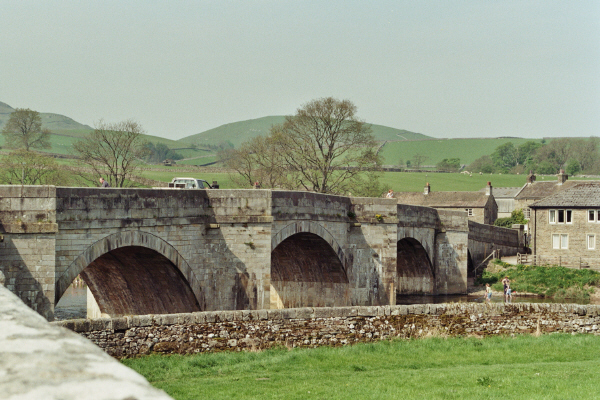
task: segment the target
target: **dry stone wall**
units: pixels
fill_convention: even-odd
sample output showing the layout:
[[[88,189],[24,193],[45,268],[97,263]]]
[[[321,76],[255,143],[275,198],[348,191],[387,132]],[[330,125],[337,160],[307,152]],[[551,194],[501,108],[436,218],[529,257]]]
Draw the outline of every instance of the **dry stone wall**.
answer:
[[[600,334],[600,305],[550,304],[492,304],[460,303],[455,304],[322,308],[307,308],[272,310],[255,310],[204,312],[181,314],[136,316],[111,319],[79,320],[63,321],[53,323],[70,329],[84,336],[115,357],[130,357],[153,353],[169,354],[173,353],[186,354],[215,351],[256,350],[279,346],[294,347],[339,346],[371,341],[439,336],[478,336],[550,333],[555,332]]]

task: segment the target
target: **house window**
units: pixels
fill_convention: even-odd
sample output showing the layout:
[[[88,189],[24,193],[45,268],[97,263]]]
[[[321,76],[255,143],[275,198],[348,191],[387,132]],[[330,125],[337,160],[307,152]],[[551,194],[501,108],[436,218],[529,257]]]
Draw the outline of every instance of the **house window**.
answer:
[[[596,211],[594,210],[588,210],[588,222],[595,222],[596,220]]]
[[[525,219],[530,219],[531,217],[531,210],[530,208],[527,208],[523,209],[523,214]]]
[[[468,216],[473,216],[473,209],[471,208],[465,209],[466,213],[467,211]]]
[[[552,234],[552,245],[553,249],[568,249],[568,234]]]
[[[569,210],[560,209],[556,210],[549,210],[549,222],[550,224],[559,223],[564,223],[571,224],[572,222],[572,210]]]
[[[590,250],[594,250],[595,248],[595,234],[588,234],[587,237],[587,249]]]

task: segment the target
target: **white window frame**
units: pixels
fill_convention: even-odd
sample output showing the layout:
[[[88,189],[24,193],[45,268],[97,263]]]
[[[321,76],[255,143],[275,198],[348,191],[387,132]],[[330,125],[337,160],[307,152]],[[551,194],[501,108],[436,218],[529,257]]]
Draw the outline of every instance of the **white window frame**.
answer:
[[[554,249],[563,250],[568,248],[569,241],[568,234],[560,233],[555,233],[551,235],[551,240],[552,248]]]
[[[587,234],[586,237],[586,246],[588,250],[595,250],[596,240],[596,235],[594,234]],[[590,244],[590,242],[591,243],[591,247]],[[591,238],[591,242],[590,241]]]
[[[524,218],[529,220],[531,217],[531,209],[527,207],[523,209]]]
[[[548,218],[549,224],[573,224],[573,209],[550,209],[549,211]],[[562,215],[562,221],[560,220]]]
[[[474,215],[473,210],[472,208],[466,208],[465,211],[466,211],[468,216],[472,216]]]
[[[588,218],[588,222],[596,222],[597,220],[597,214],[596,210],[587,210]]]

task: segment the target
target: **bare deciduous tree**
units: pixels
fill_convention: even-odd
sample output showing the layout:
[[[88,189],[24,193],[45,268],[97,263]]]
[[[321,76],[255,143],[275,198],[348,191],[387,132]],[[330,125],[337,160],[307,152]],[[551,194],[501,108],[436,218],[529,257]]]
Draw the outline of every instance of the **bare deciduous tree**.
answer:
[[[48,129],[42,128],[41,117],[38,112],[28,109],[17,108],[14,112],[11,113],[7,123],[2,130],[2,134],[5,139],[5,147],[18,149],[22,148],[28,151],[31,149],[51,149],[50,138],[51,133]]]
[[[240,186],[251,186],[257,183],[261,187],[273,188],[278,187],[290,188],[287,169],[272,137],[268,137],[258,136],[242,144],[239,149],[225,149],[219,153],[219,157],[227,166],[237,173],[230,178]]]
[[[350,191],[359,192],[362,186],[368,184],[361,179],[365,170],[379,169],[380,161],[375,149],[376,143],[369,126],[355,116],[356,106],[348,100],[339,100],[329,97],[311,101],[298,109],[296,115],[286,117],[284,124],[271,128],[271,134],[289,172],[289,177],[294,186],[323,193],[346,194]]]
[[[429,157],[425,155],[418,153],[413,156],[413,164],[417,169],[421,167],[422,163],[428,159]]]
[[[223,158],[228,166],[237,171],[242,180],[251,184],[258,181],[263,187],[278,187],[286,189],[302,189],[324,193],[366,195],[379,195],[380,186],[378,182],[381,161],[376,151],[376,142],[371,132],[370,126],[355,118],[356,106],[348,100],[338,100],[330,97],[311,101],[299,108],[294,116],[288,116],[283,124],[272,126],[268,137],[259,137],[243,144],[240,149],[223,153]]]
[[[144,132],[142,127],[137,122],[130,120],[116,123],[106,123],[101,120],[85,140],[76,142],[73,147],[85,164],[89,165],[96,175],[95,179],[101,176],[107,180],[112,187],[123,187],[127,185],[127,180],[139,166],[142,158],[147,155],[148,149],[145,145],[146,143],[142,136]]]
[[[19,149],[2,158],[0,165],[0,183],[14,185],[18,184],[33,185],[65,185],[69,183],[69,174],[59,166],[53,158],[42,155],[32,151],[28,151],[24,149]]]

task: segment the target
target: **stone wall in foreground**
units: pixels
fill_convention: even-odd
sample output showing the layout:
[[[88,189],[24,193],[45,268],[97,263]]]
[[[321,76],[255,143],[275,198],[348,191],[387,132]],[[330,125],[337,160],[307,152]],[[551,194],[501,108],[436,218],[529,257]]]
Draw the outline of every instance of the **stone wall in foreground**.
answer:
[[[145,378],[107,355],[89,341],[60,327],[50,325],[44,318],[28,307],[14,294],[0,285],[0,399],[7,400],[40,399],[49,400],[75,400],[83,398],[93,400],[166,400],[171,398],[162,391],[152,387]]]
[[[298,347],[337,346],[397,338],[411,338],[431,336],[478,336],[547,333],[556,332],[600,334],[600,305],[545,304],[493,304],[459,303],[455,304],[363,307],[313,308],[203,312],[185,314],[151,315],[105,319],[60,321],[52,324],[63,326],[81,334],[115,357],[129,357],[152,353],[176,353],[183,354],[227,350],[232,351],[264,349],[275,346]]]

